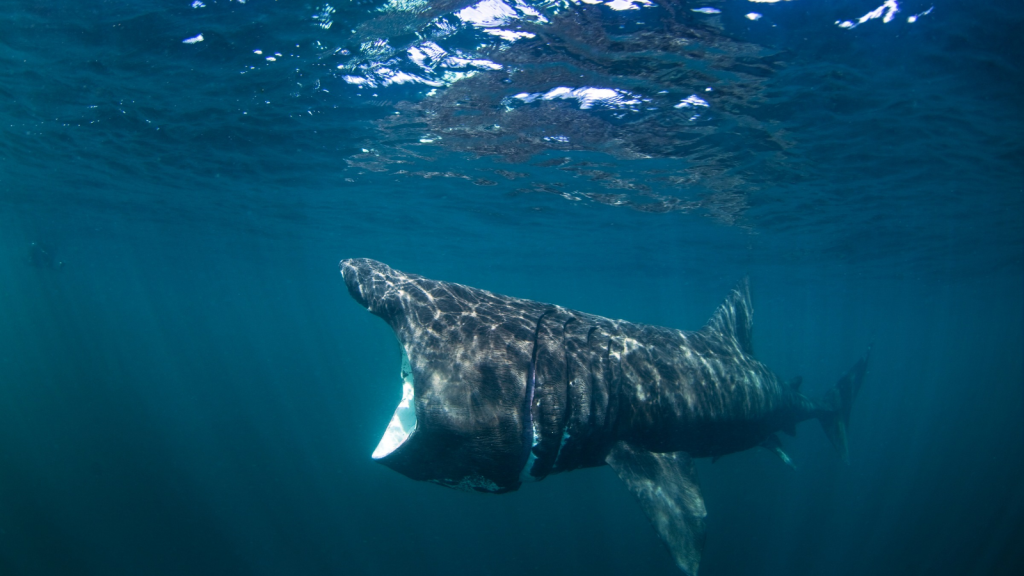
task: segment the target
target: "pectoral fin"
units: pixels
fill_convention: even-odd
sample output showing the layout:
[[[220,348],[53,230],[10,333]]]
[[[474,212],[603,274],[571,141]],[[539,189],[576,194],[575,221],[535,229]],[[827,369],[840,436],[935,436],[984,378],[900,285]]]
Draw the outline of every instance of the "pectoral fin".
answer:
[[[690,456],[684,452],[666,453],[654,453],[638,449],[624,442],[619,442],[612,449],[606,460],[637,498],[661,538],[668,546],[678,566],[689,576],[696,576],[705,539],[705,509],[694,464]]]

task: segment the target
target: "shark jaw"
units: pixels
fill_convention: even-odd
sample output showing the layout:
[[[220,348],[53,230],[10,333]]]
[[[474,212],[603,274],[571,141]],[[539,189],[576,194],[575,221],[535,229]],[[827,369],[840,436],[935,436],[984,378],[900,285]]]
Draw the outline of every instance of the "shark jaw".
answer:
[[[404,346],[401,346],[402,354],[401,374],[402,378],[402,397],[391,419],[385,432],[376,448],[372,454],[373,459],[378,460],[386,457],[403,444],[415,430],[417,424],[414,401],[414,379],[407,353]]]

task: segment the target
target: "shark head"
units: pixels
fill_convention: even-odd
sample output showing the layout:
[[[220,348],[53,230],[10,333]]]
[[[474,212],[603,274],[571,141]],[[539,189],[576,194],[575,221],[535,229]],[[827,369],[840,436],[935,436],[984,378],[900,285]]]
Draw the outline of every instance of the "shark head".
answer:
[[[524,438],[532,435],[528,408],[524,400],[538,318],[544,312],[525,308],[520,315],[510,315],[504,297],[452,283],[434,281],[397,271],[382,263],[365,259],[342,260],[340,267],[349,292],[357,302],[392,326],[402,350],[402,398],[372,458],[408,477],[460,489],[497,493],[518,489],[524,463]]]

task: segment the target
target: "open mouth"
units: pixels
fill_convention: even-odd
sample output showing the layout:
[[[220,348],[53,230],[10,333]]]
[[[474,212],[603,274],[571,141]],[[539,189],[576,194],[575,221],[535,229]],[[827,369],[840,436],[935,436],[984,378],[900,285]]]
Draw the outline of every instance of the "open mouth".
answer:
[[[403,344],[401,370],[402,382],[402,397],[391,420],[384,434],[372,455],[375,460],[385,458],[404,443],[414,431],[416,426],[416,418],[414,400],[414,379],[407,353]]]

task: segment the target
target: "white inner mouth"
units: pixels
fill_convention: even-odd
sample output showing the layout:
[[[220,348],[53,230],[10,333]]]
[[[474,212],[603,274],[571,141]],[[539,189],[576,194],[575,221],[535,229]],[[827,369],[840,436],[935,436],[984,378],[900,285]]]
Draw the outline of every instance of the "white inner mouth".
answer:
[[[372,455],[372,459],[380,459],[386,457],[405,442],[415,429],[416,425],[416,418],[414,402],[414,380],[408,357],[405,349],[402,345],[402,361],[401,374],[403,382],[402,398],[384,434]]]

